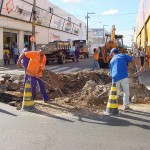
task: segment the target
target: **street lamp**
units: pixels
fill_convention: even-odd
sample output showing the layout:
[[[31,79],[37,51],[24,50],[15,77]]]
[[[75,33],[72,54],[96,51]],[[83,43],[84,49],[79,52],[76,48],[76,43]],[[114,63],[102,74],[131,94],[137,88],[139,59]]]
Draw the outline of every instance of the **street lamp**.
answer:
[[[86,39],[88,43],[88,19],[89,17],[90,19],[89,14],[96,14],[94,12],[88,13],[90,12],[87,12],[87,16],[85,17],[87,20],[87,30]]]
[[[105,40],[104,35],[105,37],[104,32],[104,27],[109,25],[103,25],[103,44],[105,44]]]

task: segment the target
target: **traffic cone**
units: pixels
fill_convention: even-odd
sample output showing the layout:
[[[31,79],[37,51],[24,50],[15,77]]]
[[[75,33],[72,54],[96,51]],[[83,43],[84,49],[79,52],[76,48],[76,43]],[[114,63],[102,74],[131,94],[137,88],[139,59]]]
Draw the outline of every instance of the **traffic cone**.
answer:
[[[22,110],[31,111],[33,111],[34,107],[34,101],[32,100],[32,96],[31,85],[29,80],[27,80],[25,84],[24,95],[23,97]]]
[[[116,83],[113,83],[111,89],[108,101],[106,111],[104,114],[107,115],[111,115],[118,116],[119,115],[118,106],[117,96]]]

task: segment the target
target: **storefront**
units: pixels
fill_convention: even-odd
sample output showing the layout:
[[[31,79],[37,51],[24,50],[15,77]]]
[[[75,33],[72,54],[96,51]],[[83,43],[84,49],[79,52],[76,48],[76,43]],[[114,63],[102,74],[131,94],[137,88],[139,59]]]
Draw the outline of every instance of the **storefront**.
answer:
[[[29,0],[0,0],[0,66],[3,66],[3,53],[6,52],[8,53],[12,63],[13,63],[13,49],[14,45],[17,45],[20,51],[23,49],[25,41],[26,42],[28,42],[31,46],[30,41],[30,37],[32,36],[33,22],[33,12],[32,14],[33,6],[33,1]],[[63,10],[58,8],[52,11],[51,12],[52,8],[56,8],[54,5],[46,0],[36,0],[36,10],[35,33],[35,42],[38,44],[47,44],[50,42],[57,40],[67,41],[71,42],[75,40],[82,40],[86,39],[86,32],[85,23]]]
[[[137,19],[136,32],[136,39],[138,48],[145,48],[145,50],[147,58],[148,65],[150,68],[150,0],[141,0],[140,3],[139,7],[139,11],[137,11],[142,13],[138,13]]]

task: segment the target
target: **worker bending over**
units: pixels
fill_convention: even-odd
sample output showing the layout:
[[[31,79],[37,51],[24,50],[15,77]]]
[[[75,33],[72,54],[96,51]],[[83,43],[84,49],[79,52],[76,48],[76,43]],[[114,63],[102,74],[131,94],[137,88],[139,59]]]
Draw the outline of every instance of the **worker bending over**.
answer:
[[[36,95],[36,83],[38,83],[39,88],[43,98],[44,102],[49,102],[49,100],[48,96],[46,92],[45,86],[42,80],[41,81],[42,75],[42,73],[45,67],[46,61],[46,57],[45,55],[48,51],[48,47],[45,45],[41,46],[38,50],[39,51],[33,51],[25,52],[21,54],[18,60],[17,65],[22,67],[21,61],[24,57],[24,56],[30,59],[29,62],[29,63],[26,70],[27,75],[31,76],[30,77],[31,86],[32,92],[32,96],[33,100],[35,99]]]

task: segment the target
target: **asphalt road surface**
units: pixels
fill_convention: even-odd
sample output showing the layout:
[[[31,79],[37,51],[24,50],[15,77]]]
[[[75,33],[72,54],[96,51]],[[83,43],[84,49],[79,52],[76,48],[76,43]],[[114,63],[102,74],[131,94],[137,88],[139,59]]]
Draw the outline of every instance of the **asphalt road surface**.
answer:
[[[53,114],[49,115],[42,115],[37,112],[35,113],[25,112],[16,110],[16,108],[0,103],[0,150],[150,150],[150,144],[149,140],[150,136],[150,111],[143,111],[146,109],[135,111],[123,112],[120,117],[113,117],[99,116],[93,113],[92,116],[83,115],[83,114],[73,116],[68,114],[59,116]],[[93,62],[92,56],[88,59],[80,60],[80,63],[70,62],[69,61],[65,64],[61,65],[54,63],[52,63],[46,66],[46,68],[54,72],[70,72],[84,70],[88,70],[92,68]],[[0,76],[7,73],[12,75],[19,74],[23,74],[24,70],[12,65],[5,67],[0,67]]]
[[[78,115],[74,116],[68,115],[57,116],[52,114],[47,116],[41,115],[37,113],[33,113],[20,111],[15,110],[15,108],[0,103],[0,150],[150,150],[150,144],[149,140],[150,136],[150,112],[138,111],[125,112],[119,117],[98,116],[93,114],[92,118],[88,116]]]
[[[84,70],[90,70],[92,68],[93,64],[93,57],[91,56],[87,59],[81,59],[80,58],[79,63],[73,62],[71,60],[67,60],[65,64],[59,64],[58,66],[57,62],[50,62],[47,66],[46,64],[46,69],[47,69],[53,72],[74,72]],[[2,75],[7,74],[14,75],[19,74],[17,75],[24,74],[24,69],[20,68],[16,65],[7,65],[9,66],[1,67],[0,68],[0,79]]]

